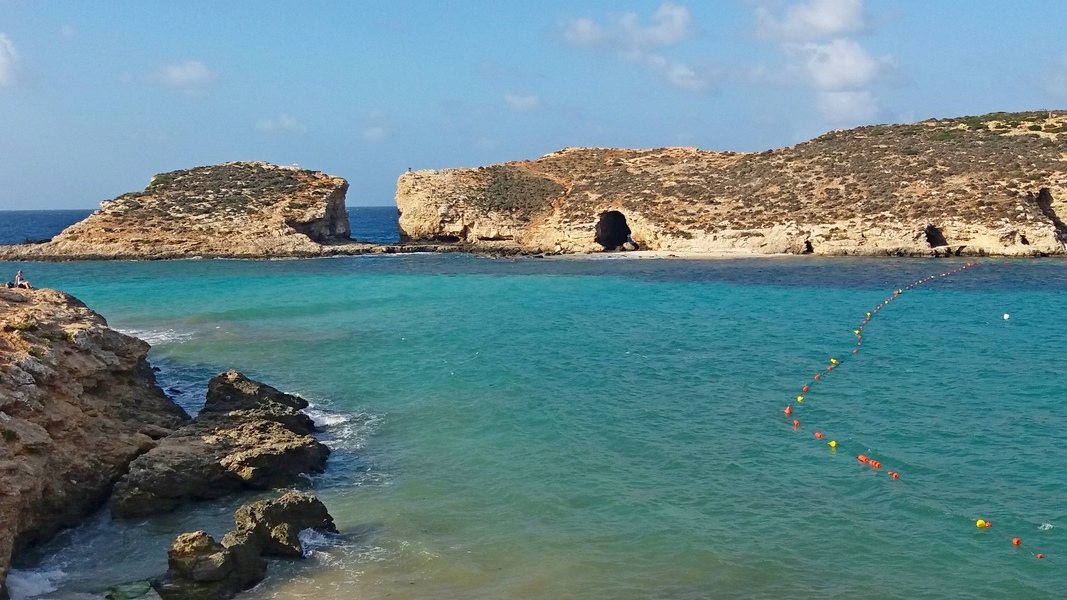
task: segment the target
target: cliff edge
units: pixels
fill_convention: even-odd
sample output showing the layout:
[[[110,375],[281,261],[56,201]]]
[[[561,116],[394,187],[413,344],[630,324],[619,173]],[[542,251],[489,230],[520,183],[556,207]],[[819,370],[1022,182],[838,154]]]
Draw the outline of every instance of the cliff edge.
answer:
[[[11,558],[21,547],[50,538],[59,529],[76,523],[105,503],[114,483],[124,474],[131,460],[150,449],[190,417],[162,393],[146,360],[149,344],[110,329],[103,318],[70,295],[53,290],[0,289],[0,598]]]
[[[109,259],[148,259],[202,257],[262,258],[328,255],[328,245],[349,242],[350,232],[344,198],[349,184],[343,179],[318,172],[260,162],[232,162],[223,164],[169,172],[154,176],[144,191],[128,193],[101,203],[101,208],[82,221],[71,226],[46,243],[11,246],[0,249],[0,259],[46,259],[50,258]]]
[[[569,148],[537,159],[476,168],[409,172],[399,177],[396,198],[402,242],[460,243],[475,249],[504,249],[526,252],[591,252],[620,247],[702,253],[927,256],[937,254],[1026,256],[1065,253],[1067,206],[1067,112],[1001,113],[900,125],[879,125],[832,132],[792,147],[756,153],[711,152],[690,148],[637,149]]]

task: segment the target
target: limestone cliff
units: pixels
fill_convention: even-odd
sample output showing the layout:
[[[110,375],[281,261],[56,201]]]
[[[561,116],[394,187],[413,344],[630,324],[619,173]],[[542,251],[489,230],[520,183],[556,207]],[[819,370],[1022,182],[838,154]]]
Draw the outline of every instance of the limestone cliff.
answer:
[[[189,419],[158,387],[146,358],[149,344],[110,329],[104,319],[71,296],[57,291],[0,288],[0,590],[13,554],[24,545],[49,538],[61,527],[72,525],[101,506],[131,460],[156,445],[158,440]]]
[[[328,245],[349,241],[349,225],[344,203],[348,184],[344,179],[306,170],[257,162],[233,162],[155,175],[143,192],[127,193],[101,204],[101,208],[84,220],[68,228],[47,243],[16,246],[0,250],[0,258],[169,258],[222,256],[255,258],[270,257],[315,256],[330,253]]]
[[[581,148],[559,151],[534,160],[478,168],[407,172],[399,178],[396,198],[402,242],[459,242],[476,248],[544,252],[598,252],[597,225],[606,213],[629,229],[612,232],[601,223],[602,239],[626,239],[627,232],[640,249],[695,252],[873,255],[989,254],[1006,255],[1064,254],[1067,231],[1067,112],[993,114],[902,125],[880,125],[833,132],[789,148],[756,153],[711,152],[690,148],[635,150]]]

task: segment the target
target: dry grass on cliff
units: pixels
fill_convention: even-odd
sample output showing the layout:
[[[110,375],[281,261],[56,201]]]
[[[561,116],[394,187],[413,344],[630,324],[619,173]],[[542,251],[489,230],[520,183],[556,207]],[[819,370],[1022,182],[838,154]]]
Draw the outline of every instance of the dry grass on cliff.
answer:
[[[996,113],[992,114],[901,125],[879,125],[832,132],[790,148],[745,154],[704,152],[689,148],[646,150],[570,149],[550,154],[536,161],[503,165],[528,172],[527,181],[552,181],[567,186],[569,193],[563,203],[567,221],[588,222],[595,219],[595,206],[616,205],[668,225],[668,232],[684,237],[695,231],[710,232],[723,229],[757,229],[796,221],[830,223],[858,217],[871,220],[943,222],[954,219],[983,223],[1043,217],[1040,208],[1026,196],[1044,187],[1067,189],[1067,112]],[[539,187],[524,188],[532,195],[547,196]]]

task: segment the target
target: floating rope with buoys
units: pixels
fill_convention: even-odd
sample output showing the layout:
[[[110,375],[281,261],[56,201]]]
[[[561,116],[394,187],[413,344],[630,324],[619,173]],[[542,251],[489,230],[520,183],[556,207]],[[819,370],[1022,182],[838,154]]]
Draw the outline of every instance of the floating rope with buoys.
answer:
[[[907,292],[933,281],[951,276],[981,264],[968,262],[963,266],[917,280],[893,291],[890,296],[867,312],[861,322],[852,332],[856,340],[855,346],[847,357],[856,358],[862,348],[864,331],[878,313]],[[825,369],[813,375],[811,379],[801,387],[800,392],[795,398],[798,411],[803,405],[807,395],[829,375],[844,364],[845,358],[831,357]],[[1013,548],[1025,550],[1038,559],[1044,559],[1045,555],[1025,545],[1020,537],[1002,534]],[[875,471],[882,471],[883,465],[877,458],[860,452],[856,457],[859,465]],[[783,414],[791,420],[794,431],[801,431],[801,421],[794,415],[795,411],[792,402],[786,404]],[[823,431],[815,430],[812,437],[816,440],[825,440],[832,452],[836,452],[839,445],[834,437],[829,437]],[[970,518],[936,500],[926,498],[936,504],[947,513],[959,517]],[[981,518],[972,521],[979,530],[990,530],[993,525],[991,521]],[[884,472],[891,479],[900,481],[902,476],[897,467],[890,466],[893,470],[887,468]],[[1005,314],[1003,319],[1008,320],[1011,315]],[[869,449],[867,453],[873,454]]]

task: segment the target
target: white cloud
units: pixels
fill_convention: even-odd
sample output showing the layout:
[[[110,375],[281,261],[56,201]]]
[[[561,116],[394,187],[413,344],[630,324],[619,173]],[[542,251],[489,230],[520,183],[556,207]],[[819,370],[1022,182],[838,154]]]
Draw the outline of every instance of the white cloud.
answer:
[[[298,135],[306,133],[307,127],[296,118],[287,114],[283,113],[274,118],[262,119],[256,123],[256,129],[263,133],[272,134],[293,134]]]
[[[1058,100],[1067,99],[1067,54],[1056,60],[1050,61],[1048,65],[1048,69],[1043,73],[1040,79],[1039,86],[1049,95]]]
[[[390,128],[385,114],[381,111],[374,110],[370,113],[366,119],[361,135],[364,140],[369,143],[377,143],[387,139],[390,133]]]
[[[568,44],[582,49],[612,52],[622,60],[644,66],[670,85],[679,89],[698,92],[705,91],[711,87],[712,76],[684,63],[671,60],[661,51],[679,44],[692,37],[695,29],[689,9],[666,0],[653,15],[646,26],[636,13],[628,12],[609,20],[604,26],[588,18],[572,19],[565,23],[563,38]]]
[[[838,38],[826,43],[809,43],[786,47],[792,52],[800,56],[808,79],[813,86],[821,90],[856,90],[867,86],[895,70],[895,63],[891,57],[874,58],[861,46],[855,41],[844,38]]]
[[[18,59],[18,55],[12,42],[6,35],[0,33],[0,85],[10,85],[14,84],[16,80],[15,71],[15,65]]]
[[[766,7],[762,6],[756,8],[757,34],[764,39],[787,42],[807,41],[861,31],[867,28],[867,21],[863,8],[863,0],[810,0],[790,7],[782,18],[775,18]]]
[[[185,62],[162,65],[156,71],[154,79],[161,84],[191,92],[203,91],[207,87],[213,84],[218,80],[218,76],[203,63],[199,61],[190,60]]]
[[[826,119],[833,123],[844,125],[867,124],[872,122],[877,116],[879,112],[879,107],[872,93],[868,90],[845,90],[841,91],[821,90],[816,95],[818,109]]]
[[[512,111],[524,113],[527,112],[534,112],[542,109],[544,105],[540,97],[533,95],[525,95],[521,94],[505,93],[503,98]]]
[[[602,26],[587,18],[573,19],[566,25],[563,35],[566,42],[584,48],[605,48],[619,51],[634,50],[644,50],[672,46],[690,37],[693,32],[692,18],[689,9],[666,0],[652,16],[649,25],[642,25],[639,17],[636,13],[628,12],[614,19],[606,26]]]

